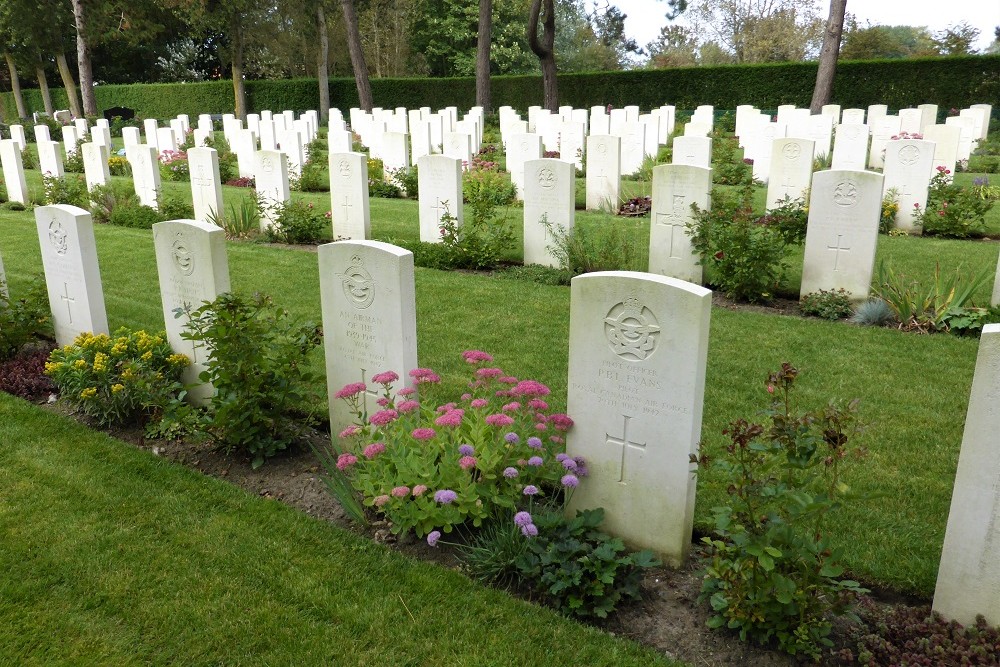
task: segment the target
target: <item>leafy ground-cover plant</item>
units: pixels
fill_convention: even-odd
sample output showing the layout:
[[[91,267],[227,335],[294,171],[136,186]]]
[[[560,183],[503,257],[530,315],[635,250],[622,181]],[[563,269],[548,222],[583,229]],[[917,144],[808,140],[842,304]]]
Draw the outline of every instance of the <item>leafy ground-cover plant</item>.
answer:
[[[542,220],[549,232],[552,242],[547,248],[559,262],[560,268],[565,277],[560,282],[567,284],[573,276],[590,272],[612,270],[646,270],[642,265],[642,252],[635,229],[631,229],[623,224],[602,225],[589,230],[578,224],[568,231],[561,226],[555,227],[546,220]]]
[[[26,345],[37,338],[51,334],[50,310],[44,278],[40,277],[34,280],[20,299],[9,295],[6,284],[0,279],[0,362],[12,358]]]
[[[56,387],[44,373],[45,364],[53,347],[49,342],[24,348],[12,358],[5,361],[0,361],[0,390],[27,400],[37,400],[48,396],[56,391]]]
[[[440,223],[442,245],[446,248],[446,263],[449,268],[486,269],[496,267],[505,255],[513,248],[515,240],[514,232],[505,212],[498,212],[495,198],[486,190],[478,190],[476,198],[470,201],[471,215],[460,225],[447,206]]]
[[[207,369],[200,374],[201,382],[210,382],[215,389],[208,411],[201,423],[201,429],[228,451],[245,451],[253,456],[252,467],[258,467],[269,457],[294,444],[311,421],[311,415],[295,414],[295,410],[315,403],[314,378],[308,367],[306,356],[321,340],[320,328],[310,322],[298,322],[285,310],[274,305],[270,297],[260,294],[248,298],[231,292],[225,294],[189,313],[189,323],[183,337],[204,346],[208,352]]]
[[[850,638],[855,650],[847,649],[837,652],[837,657],[846,662],[867,667],[900,667],[912,665],[932,665],[936,667],[955,667],[996,665],[1000,654],[1000,628],[990,626],[981,615],[973,626],[965,627],[955,621],[948,621],[928,607],[914,607],[900,606],[887,610],[868,603],[862,603],[861,616],[864,623],[851,629]]]
[[[851,316],[853,312],[849,293],[842,289],[832,290],[825,290],[821,290],[804,295],[800,301],[800,308],[804,315],[812,315],[826,319],[835,320],[842,319]]]
[[[500,171],[497,162],[478,162],[474,161],[471,169],[465,172],[463,179],[463,196],[473,209],[490,209],[511,204],[516,200],[516,190],[508,175]]]
[[[967,279],[958,268],[950,275],[943,274],[940,265],[936,265],[933,280],[930,285],[926,286],[895,271],[889,262],[880,261],[873,282],[873,292],[891,308],[901,329],[909,331],[925,332],[949,331],[952,319],[968,315],[972,307],[971,298],[974,292],[985,283],[989,276],[986,271]]]
[[[43,176],[44,203],[48,205],[55,204],[67,204],[84,208],[88,207],[90,199],[85,180],[82,176],[68,174],[61,178],[47,174]]]
[[[757,216],[752,209],[753,187],[748,185],[731,194],[715,188],[712,195],[713,207],[709,210],[701,210],[695,207],[695,219],[686,226],[694,248],[700,255],[702,264],[713,269],[710,278],[729,297],[753,302],[770,300],[781,283],[786,269],[785,258],[787,245],[804,235],[804,225],[798,226],[801,216],[785,212],[783,208],[796,206],[791,202],[765,216]]]
[[[44,370],[59,388],[60,396],[76,409],[106,426],[145,422],[157,409],[166,405],[179,387],[180,373],[190,363],[186,356],[172,353],[164,332],[153,335],[121,328],[111,336],[86,332],[79,335],[72,345],[54,349]]]
[[[245,239],[257,236],[260,232],[260,218],[261,212],[259,199],[255,197],[245,197],[235,202],[231,202],[223,214],[218,214],[213,211],[209,217],[210,221],[225,230],[228,239]]]
[[[714,508],[714,536],[702,538],[711,556],[705,571],[700,600],[709,602],[713,611],[708,625],[713,628],[725,627],[738,631],[741,639],[751,639],[763,644],[774,641],[785,652],[819,658],[823,646],[830,646],[831,615],[850,615],[855,595],[864,591],[856,581],[842,580],[841,549],[834,547],[824,529],[826,515],[853,497],[841,474],[849,455],[861,451],[851,443],[857,429],[857,400],[843,406],[835,403],[813,412],[798,412],[791,395],[799,371],[787,363],[768,377],[767,391],[772,397],[762,424],[742,419],[732,422],[725,432],[730,440],[725,455],[713,462],[729,479],[730,504]]]
[[[84,138],[77,141],[75,149],[71,151],[65,156],[64,163],[64,171],[68,173],[74,173],[83,174],[85,170],[83,161],[82,146],[86,141]]]
[[[394,534],[414,530],[418,536],[439,535],[463,524],[479,527],[486,520],[528,505],[533,498],[556,495],[561,489],[575,487],[586,473],[584,462],[564,455],[564,433],[573,423],[567,415],[551,412],[545,398],[550,390],[539,381],[514,379],[499,368],[485,366],[493,357],[472,349],[462,354],[475,369],[469,391],[456,400],[445,401],[434,395],[440,377],[427,368],[410,372],[418,390],[406,386],[393,393],[392,388],[400,379],[392,370],[373,375],[372,384],[379,387],[378,409],[366,409],[366,383],[350,383],[337,392],[335,398],[348,402],[357,422],[341,433],[335,465],[328,467],[328,476],[344,475],[365,504],[389,519]]]
[[[274,223],[268,227],[265,233],[269,241],[293,244],[314,244],[328,238],[331,231],[330,220],[314,206],[312,202],[289,200],[278,204],[275,208]]]
[[[175,151],[168,149],[161,152],[159,158],[161,178],[167,181],[188,181],[190,177],[190,169],[186,152],[182,150]]]
[[[883,234],[888,234],[895,229],[896,216],[899,209],[898,192],[894,187],[886,191],[882,201],[880,212],[879,232]]]
[[[993,206],[992,200],[982,198],[974,188],[966,188],[949,181],[950,170],[939,166],[930,183],[926,208],[922,211],[918,210],[925,234],[957,238],[967,238],[981,233],[985,223],[985,215]]]
[[[604,518],[603,508],[579,511],[573,519],[566,519],[560,511],[531,516],[524,513],[514,519],[536,527],[537,535],[526,534],[528,550],[516,563],[523,579],[541,591],[555,608],[568,616],[605,618],[623,601],[640,598],[641,569],[661,564],[649,550],[627,553],[623,541],[598,530]]]

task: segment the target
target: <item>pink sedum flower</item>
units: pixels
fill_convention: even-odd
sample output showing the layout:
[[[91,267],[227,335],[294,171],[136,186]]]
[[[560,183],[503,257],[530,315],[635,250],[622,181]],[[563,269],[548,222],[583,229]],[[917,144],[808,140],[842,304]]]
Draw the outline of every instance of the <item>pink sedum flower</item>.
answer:
[[[335,393],[335,398],[340,399],[346,399],[354,397],[367,390],[365,383],[360,382],[348,384]]]
[[[428,490],[427,486],[422,484],[418,484],[413,487],[412,492],[413,497],[420,497]]]
[[[414,400],[407,400],[400,403],[397,407],[397,412],[404,414],[409,413],[419,409],[419,402]]]
[[[468,350],[461,353],[466,362],[470,364],[477,364],[477,363],[493,361],[492,355],[478,350]]]
[[[398,486],[391,489],[390,495],[397,498],[403,498],[407,497],[410,493],[409,487],[405,486]]]
[[[387,371],[377,374],[372,377],[372,382],[379,384],[388,385],[398,380],[399,378],[398,374],[393,371]]]
[[[374,414],[369,418],[369,422],[374,426],[378,427],[387,425],[398,419],[399,413],[393,409],[389,409],[380,411]]]
[[[384,443],[379,442],[368,445],[363,451],[363,456],[370,460],[374,458],[385,451],[386,447]]]
[[[337,470],[343,471],[356,464],[358,460],[356,456],[350,453],[343,453],[338,456],[336,464]]]
[[[488,399],[478,398],[472,400],[470,404],[473,408],[479,409],[487,406],[489,402]]]
[[[361,431],[360,427],[356,425],[349,426],[339,433],[339,438],[347,438],[352,437],[360,433]]]
[[[460,467],[464,470],[468,470],[476,466],[477,462],[476,458],[472,456],[462,456],[458,462]]]
[[[373,502],[375,506],[381,508],[390,501],[390,496],[383,494],[375,497]]]
[[[412,431],[411,435],[414,439],[424,441],[429,440],[435,437],[436,433],[433,428],[419,428]]]
[[[485,420],[488,425],[496,427],[506,427],[512,425],[514,422],[513,418],[505,414],[498,413],[487,416]]]
[[[453,409],[435,419],[435,424],[438,426],[455,428],[461,425],[464,414],[464,410],[458,409]]]
[[[504,405],[501,409],[504,412],[509,412],[518,410],[521,406],[520,402],[514,401]]]

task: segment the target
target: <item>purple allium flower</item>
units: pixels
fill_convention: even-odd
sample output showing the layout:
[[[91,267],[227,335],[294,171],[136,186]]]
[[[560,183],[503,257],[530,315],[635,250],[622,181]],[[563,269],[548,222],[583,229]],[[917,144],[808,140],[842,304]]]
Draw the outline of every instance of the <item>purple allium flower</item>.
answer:
[[[520,511],[515,514],[513,519],[515,524],[520,527],[530,524],[533,522],[532,518],[529,512],[525,511]]]
[[[538,536],[538,528],[532,523],[526,524],[528,525],[521,526],[521,531],[524,536],[529,538]]]
[[[512,444],[516,444],[520,442],[520,438],[517,434],[512,432],[508,432],[504,437],[506,442]]]
[[[474,448],[468,444],[461,444],[458,449],[459,454],[463,456],[472,456],[475,452]]]
[[[543,449],[543,444],[540,438],[533,436],[528,438],[527,443],[530,448],[537,449]]]
[[[455,491],[447,489],[443,489],[436,492],[434,496],[435,501],[441,504],[449,504],[457,500],[458,496]]]
[[[576,475],[572,474],[565,474],[561,479],[561,484],[568,488],[574,488],[578,486],[579,480]]]
[[[392,371],[387,371],[375,375],[372,377],[372,381],[377,384],[387,385],[398,380],[399,378],[398,374]]]
[[[577,466],[575,472],[578,477],[587,477],[589,474],[589,470],[586,465],[585,459],[581,455],[573,458]]]
[[[527,465],[535,467],[542,466],[544,462],[541,456],[534,456],[527,460]]]
[[[567,470],[571,472],[576,472],[577,466],[576,462],[572,459],[568,458],[562,461],[562,466]]]
[[[440,531],[435,530],[429,533],[426,538],[428,545],[435,548],[442,535]]]
[[[503,475],[505,478],[512,479],[518,477],[519,473],[515,467],[508,467],[503,470]]]
[[[569,458],[567,454],[563,453],[559,453],[555,457],[557,461],[561,463],[567,459],[568,458]]]
[[[537,487],[533,485],[526,485],[523,490],[523,494],[528,496],[532,496],[536,495],[540,492]]]

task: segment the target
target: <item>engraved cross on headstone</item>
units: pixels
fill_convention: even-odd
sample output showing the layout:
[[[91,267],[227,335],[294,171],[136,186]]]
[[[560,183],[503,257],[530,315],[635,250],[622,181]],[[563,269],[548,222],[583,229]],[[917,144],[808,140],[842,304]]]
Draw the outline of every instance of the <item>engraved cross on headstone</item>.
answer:
[[[835,251],[834,271],[839,271],[838,267],[839,257],[840,252],[849,252],[850,248],[846,246],[841,246],[841,240],[844,235],[838,234],[837,239],[836,245],[828,246],[828,249]]]
[[[342,207],[343,209],[344,217],[346,220],[349,216],[349,209],[353,207],[350,203],[350,195],[344,195]]]
[[[447,202],[443,201],[439,198],[436,198],[434,206],[431,207],[435,214],[435,219],[439,224],[444,214],[447,210]]]
[[[74,323],[73,322],[72,309],[72,304],[76,300],[69,295],[68,287],[68,283],[64,281],[64,293],[60,297],[66,304],[70,324]]]
[[[381,398],[380,394],[376,391],[368,387],[368,381],[366,378],[366,369],[361,368],[361,382],[365,384],[366,388],[364,392],[362,392],[361,396],[363,404],[364,414],[368,416],[368,400],[370,396],[377,406],[378,398]]]
[[[633,418],[627,415],[623,415],[624,420],[623,433],[619,438],[606,433],[606,444],[620,446],[622,451],[620,466],[620,474],[619,483],[625,484],[625,465],[626,454],[629,447],[640,450],[644,450],[647,443],[639,443],[630,441],[628,432],[629,422]]]

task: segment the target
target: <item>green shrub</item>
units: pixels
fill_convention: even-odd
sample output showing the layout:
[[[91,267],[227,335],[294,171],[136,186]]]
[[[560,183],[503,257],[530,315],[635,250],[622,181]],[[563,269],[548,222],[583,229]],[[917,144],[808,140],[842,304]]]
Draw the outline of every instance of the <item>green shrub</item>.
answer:
[[[209,221],[225,230],[228,239],[245,239],[257,236],[260,232],[260,209],[256,197],[245,197],[236,202],[231,202],[226,210],[222,215],[217,215],[213,210]]]
[[[746,160],[743,156],[743,151],[739,148],[738,141],[735,137],[722,135],[718,130],[713,136],[712,151],[713,169],[712,176],[715,184],[730,185],[744,185],[752,182],[753,178],[752,160]]]
[[[112,336],[85,332],[76,337],[73,344],[53,351],[45,370],[59,388],[61,397],[78,410],[106,426],[145,422],[157,410],[166,405],[180,388],[180,374],[189,363],[187,356],[172,353],[164,332],[154,335],[122,328]]]
[[[162,181],[185,182],[190,180],[190,167],[186,152],[182,150],[171,150],[167,149],[160,153],[159,162],[159,167]]]
[[[325,215],[316,208],[312,202],[307,202],[290,200],[281,203],[274,207],[274,223],[265,229],[265,235],[269,241],[293,244],[315,244],[330,237],[331,226],[329,214]]]
[[[722,291],[732,298],[753,302],[770,300],[781,284],[786,267],[785,260],[788,230],[782,229],[782,223],[768,224],[754,214],[752,207],[753,187],[747,186],[732,194],[713,189],[711,209],[703,211],[694,206],[695,218],[687,227],[694,248],[700,255],[702,264],[713,269],[709,279]]]
[[[469,216],[459,225],[457,219],[451,215],[446,202],[440,225],[442,243],[448,250],[448,257],[450,268],[476,269],[487,269],[497,266],[506,253],[514,247],[515,236],[507,217],[498,213],[490,200],[485,199],[477,202]]]
[[[215,390],[201,428],[229,452],[240,451],[251,454],[253,468],[259,467],[265,460],[295,443],[312,420],[310,415],[294,415],[295,409],[314,403],[317,397],[313,388],[316,379],[309,370],[305,358],[321,341],[321,329],[312,323],[294,321],[287,311],[274,305],[269,297],[259,294],[249,297],[226,293],[189,314],[190,320],[183,337],[205,347],[209,352],[206,370],[201,373],[200,381],[212,383]]]
[[[552,242],[547,249],[558,259],[560,270],[570,277],[590,272],[620,270],[644,271],[647,267],[643,266],[643,256],[638,237],[638,227],[622,223],[606,224],[589,230],[583,226],[575,226],[570,232],[561,227],[554,227],[546,220],[541,221],[548,229]]]
[[[728,482],[729,505],[713,508],[715,536],[702,538],[710,552],[699,599],[713,608],[708,627],[736,629],[743,640],[751,639],[762,644],[774,642],[783,650],[794,655],[804,654],[818,660],[824,646],[833,645],[828,637],[833,626],[829,615],[850,615],[853,596],[864,591],[856,581],[838,579],[843,574],[842,549],[834,546],[824,528],[828,513],[854,497],[841,477],[848,455],[861,451],[851,442],[857,431],[857,400],[845,405],[834,404],[812,412],[796,412],[791,395],[798,370],[786,363],[769,377],[767,388],[772,400],[761,424],[739,418],[724,431],[730,441],[723,455],[712,462]]]
[[[817,292],[812,292],[803,296],[800,301],[800,308],[803,314],[815,316],[831,320],[838,320],[850,316],[853,312],[849,293],[843,289],[831,290],[821,290]]]
[[[397,170],[391,174],[392,178],[400,185],[405,192],[406,197],[413,199],[418,199],[419,195],[419,189],[418,168],[416,164],[408,168]]]
[[[642,568],[660,565],[650,551],[626,553],[624,542],[598,530],[604,518],[603,509],[578,511],[574,519],[568,519],[559,511],[530,517],[537,529],[537,536],[528,538],[528,552],[518,560],[517,565],[522,577],[536,588],[560,611],[568,616],[605,618],[623,601],[639,598]]]
[[[91,211],[95,223],[104,224],[110,223],[114,210],[119,207],[132,208],[138,208],[140,204],[138,197],[135,193],[132,183],[125,181],[111,181],[104,185],[97,185],[90,191]]]
[[[880,234],[889,234],[895,229],[896,221],[896,216],[899,210],[898,192],[895,188],[891,188],[886,191],[881,204],[879,230]]]
[[[164,220],[160,213],[156,209],[137,203],[129,203],[124,205],[117,205],[112,210],[108,220],[109,224],[119,226],[140,229],[151,229],[153,225]]]
[[[108,160],[109,174],[113,176],[131,176],[131,166],[126,157],[115,155],[111,155]]]
[[[33,281],[23,296],[17,299],[10,296],[5,282],[0,278],[0,361],[5,361],[14,357],[24,346],[37,338],[51,335],[50,309],[44,277],[39,277]]]
[[[82,152],[82,145],[87,142],[84,138],[77,141],[76,148],[64,157],[64,171],[68,173],[75,173],[82,174],[85,172]]]
[[[330,183],[329,176],[325,162],[314,160],[311,155],[310,158],[301,168],[301,172],[298,178],[294,182],[294,189],[305,192],[325,192],[330,190]]]
[[[43,181],[44,203],[48,205],[55,204],[67,204],[86,209],[89,205],[90,199],[85,180],[82,176],[68,174],[62,178],[50,175],[43,175]]]
[[[194,216],[193,206],[182,198],[180,195],[170,194],[160,189],[157,199],[157,207],[164,220],[169,220],[192,219]]]
[[[369,194],[371,197],[388,198],[398,198],[402,196],[402,192],[399,186],[389,181],[373,179],[369,181]]]
[[[901,329],[922,332],[949,331],[951,319],[966,314],[973,293],[989,279],[991,272],[985,271],[968,279],[957,268],[950,277],[942,274],[940,266],[936,265],[932,284],[926,286],[897,272],[886,261],[879,261],[872,287],[874,294],[890,306]]]
[[[950,172],[939,166],[937,172],[931,179],[926,208],[919,214],[925,234],[957,238],[966,238],[980,234],[985,225],[985,215],[993,207],[993,201],[980,196],[975,188],[965,188],[948,181]]]
[[[495,170],[483,169],[471,169],[463,175],[463,197],[473,208],[478,207],[485,208],[509,205],[516,200],[516,189],[508,175]]]

